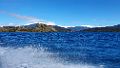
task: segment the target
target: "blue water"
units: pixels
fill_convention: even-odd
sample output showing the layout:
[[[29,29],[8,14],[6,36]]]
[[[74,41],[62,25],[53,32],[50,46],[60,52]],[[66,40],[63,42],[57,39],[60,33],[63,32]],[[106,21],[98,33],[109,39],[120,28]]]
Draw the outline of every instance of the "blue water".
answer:
[[[23,33],[17,32],[15,33],[0,33],[0,68],[120,68],[120,33],[100,32],[102,33],[94,32],[73,32],[67,33],[63,32],[51,33],[28,33],[30,32]]]

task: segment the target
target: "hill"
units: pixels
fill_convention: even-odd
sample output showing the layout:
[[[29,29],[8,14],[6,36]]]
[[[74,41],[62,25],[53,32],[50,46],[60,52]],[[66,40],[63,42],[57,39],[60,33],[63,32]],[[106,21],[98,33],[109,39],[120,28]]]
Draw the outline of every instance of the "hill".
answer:
[[[29,25],[21,26],[6,26],[0,27],[0,32],[56,32],[57,30],[52,27],[52,26],[44,24],[38,23]]]
[[[120,32],[120,24],[112,26],[101,27],[99,27],[93,28],[85,29],[82,31],[89,32]]]
[[[55,25],[49,25],[40,23],[36,23],[34,24],[19,26],[6,26],[0,27],[0,32],[120,32],[120,24],[112,26],[100,27],[91,28],[82,26],[68,27],[67,28]]]
[[[81,31],[85,29],[88,29],[89,27],[80,26],[77,26],[73,27],[69,27],[67,28],[73,32],[76,32]]]

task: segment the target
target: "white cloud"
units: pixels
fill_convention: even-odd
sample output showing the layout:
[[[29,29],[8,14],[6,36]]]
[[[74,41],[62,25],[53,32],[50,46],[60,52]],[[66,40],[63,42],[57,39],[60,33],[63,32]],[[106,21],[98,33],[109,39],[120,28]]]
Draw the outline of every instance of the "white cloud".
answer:
[[[99,26],[87,25],[80,25],[80,26],[92,28],[97,27],[102,27],[104,26]],[[74,26],[64,26],[58,25],[65,28],[72,27],[76,27]]]
[[[57,25],[53,22],[51,22],[49,21],[45,24],[50,25]]]
[[[11,26],[16,25],[14,23],[10,23],[7,25]]]
[[[9,14],[12,16],[18,18],[16,19],[21,19],[27,21],[27,25],[37,23],[43,23],[49,25],[56,25],[54,22],[42,20],[43,19],[39,19],[35,17],[26,16],[15,14]]]
[[[42,23],[50,25],[55,25],[55,23],[50,21],[43,20],[35,17],[22,15],[14,13],[10,13],[2,10],[0,10],[0,13],[9,15],[10,16],[11,16],[24,21],[26,22],[25,25],[27,25],[37,23]],[[14,25],[16,23],[10,23],[7,25]]]
[[[34,23],[42,21],[39,19],[34,17],[21,15],[13,13],[9,14],[9,15],[14,17],[18,19],[24,20],[30,23]]]
[[[80,26],[92,28],[97,27],[102,27],[104,26],[99,26],[87,25],[82,25]]]
[[[64,26],[58,25],[65,28],[72,27],[76,27],[74,26]]]
[[[85,27],[89,27],[92,28],[96,26],[88,25],[82,25],[81,26]]]

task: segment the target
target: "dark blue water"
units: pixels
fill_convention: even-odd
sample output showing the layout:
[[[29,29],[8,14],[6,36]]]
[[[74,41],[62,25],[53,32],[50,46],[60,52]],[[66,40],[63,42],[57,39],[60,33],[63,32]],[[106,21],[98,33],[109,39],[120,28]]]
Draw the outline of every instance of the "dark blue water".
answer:
[[[78,64],[85,64],[97,66],[102,66],[99,68],[120,68],[120,33],[100,32],[102,33],[94,32],[74,32],[66,33],[62,32],[54,33],[21,33],[17,32],[19,33],[0,33],[0,46],[4,48],[8,47],[17,49],[17,48],[31,47],[37,48],[39,49],[40,47],[45,48],[45,51],[51,53],[53,53],[52,57],[56,57],[60,59],[61,63],[65,63]],[[63,68],[62,66],[61,68]],[[78,68],[80,68],[79,66]]]

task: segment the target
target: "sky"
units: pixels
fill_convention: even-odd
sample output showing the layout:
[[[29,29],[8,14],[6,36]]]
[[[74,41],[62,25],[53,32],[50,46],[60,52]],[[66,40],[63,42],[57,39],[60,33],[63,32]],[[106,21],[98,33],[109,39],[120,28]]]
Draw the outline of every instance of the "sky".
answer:
[[[0,25],[21,25],[34,23],[39,22],[44,22],[48,24],[54,25],[69,26],[78,26],[82,25],[95,26],[100,26],[113,25],[120,24],[120,0],[0,0]]]

